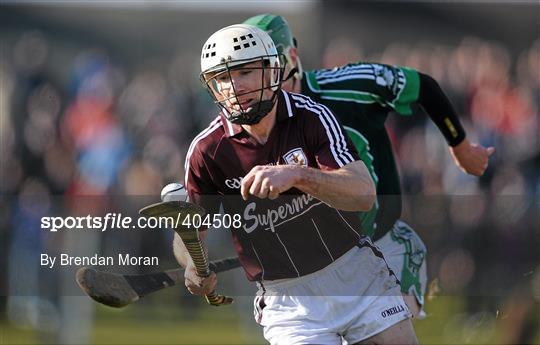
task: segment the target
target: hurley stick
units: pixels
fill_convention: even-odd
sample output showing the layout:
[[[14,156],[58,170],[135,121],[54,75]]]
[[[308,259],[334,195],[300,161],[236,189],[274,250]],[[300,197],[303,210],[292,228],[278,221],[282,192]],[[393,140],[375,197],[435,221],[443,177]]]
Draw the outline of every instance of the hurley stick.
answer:
[[[158,272],[132,275],[128,274],[119,274],[97,270],[90,267],[83,267],[78,270],[76,274],[76,281],[84,293],[99,303],[116,308],[121,308],[137,301],[147,295],[184,282],[184,268],[179,268]],[[210,270],[218,273],[234,269],[241,266],[237,257],[232,257],[210,262],[209,265]]]
[[[182,224],[187,217],[193,218],[194,215],[204,216],[205,212],[203,208],[191,203],[182,201],[168,201],[154,204],[145,207],[139,211],[139,214],[148,217],[171,217],[174,221],[174,229],[178,234],[182,240],[195,266],[197,273],[200,277],[209,277],[210,271],[207,257],[202,245],[197,229],[184,226]],[[205,296],[208,303],[214,306],[218,306],[231,304],[234,300],[230,297],[219,295],[214,291]]]

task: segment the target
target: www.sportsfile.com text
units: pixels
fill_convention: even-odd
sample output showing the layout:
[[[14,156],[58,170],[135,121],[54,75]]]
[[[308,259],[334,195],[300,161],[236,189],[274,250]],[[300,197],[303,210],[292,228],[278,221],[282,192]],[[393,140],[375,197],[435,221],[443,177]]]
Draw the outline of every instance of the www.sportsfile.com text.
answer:
[[[242,225],[241,214],[208,214],[204,215],[194,214],[185,214],[180,212],[174,217],[170,216],[166,217],[137,217],[134,221],[134,217],[125,216],[120,213],[108,213],[103,216],[94,216],[90,215],[82,216],[54,217],[47,216],[41,218],[41,229],[57,232],[59,230],[95,230],[104,231],[112,229],[118,230],[137,229],[147,229],[151,230],[155,229],[176,228],[183,227],[189,229],[212,228],[232,228],[239,229]]]

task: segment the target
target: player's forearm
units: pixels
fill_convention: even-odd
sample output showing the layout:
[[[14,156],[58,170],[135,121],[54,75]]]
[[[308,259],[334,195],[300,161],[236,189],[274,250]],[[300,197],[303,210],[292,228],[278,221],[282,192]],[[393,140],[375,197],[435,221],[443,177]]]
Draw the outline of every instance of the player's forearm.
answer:
[[[367,211],[371,209],[375,201],[376,195],[375,187],[367,169],[362,161],[356,161],[336,170],[328,171],[324,171],[307,167],[298,167],[301,171],[295,187],[311,195],[337,209],[348,211]]]
[[[179,235],[175,232],[173,242],[173,251],[175,258],[180,265],[185,268],[189,265],[194,265],[194,264],[188,251]],[[205,252],[207,251],[204,245],[204,241],[206,237],[206,231],[199,232],[199,237],[203,245]]]
[[[452,104],[439,85],[435,80],[428,75],[420,73],[420,92],[418,102],[424,109],[431,119],[437,126],[450,146],[454,147],[463,141],[465,137],[465,131]]]

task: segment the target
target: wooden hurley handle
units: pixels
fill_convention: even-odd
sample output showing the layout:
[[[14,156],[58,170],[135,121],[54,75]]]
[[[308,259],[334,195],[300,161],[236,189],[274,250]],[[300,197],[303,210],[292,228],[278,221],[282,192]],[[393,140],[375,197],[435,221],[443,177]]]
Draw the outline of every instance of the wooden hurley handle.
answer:
[[[188,240],[184,241],[185,246],[193,261],[197,272],[197,275],[201,277],[208,277],[210,273],[208,261],[200,240],[196,239],[197,240]],[[215,290],[205,296],[207,302],[211,305],[215,306],[228,305],[233,302],[233,298],[217,294]]]
[[[200,277],[208,277],[210,273],[208,261],[200,240],[197,229],[191,229],[180,225],[184,222],[177,222],[177,228],[174,229],[180,237],[185,245],[196,267],[197,273]],[[182,214],[185,218],[197,214],[202,216],[206,213],[203,208],[192,203],[180,201],[169,201],[167,202],[162,202],[150,205],[140,210],[139,213],[147,217],[176,217]],[[233,298],[219,295],[215,291],[205,296],[208,303],[215,306],[232,304]]]

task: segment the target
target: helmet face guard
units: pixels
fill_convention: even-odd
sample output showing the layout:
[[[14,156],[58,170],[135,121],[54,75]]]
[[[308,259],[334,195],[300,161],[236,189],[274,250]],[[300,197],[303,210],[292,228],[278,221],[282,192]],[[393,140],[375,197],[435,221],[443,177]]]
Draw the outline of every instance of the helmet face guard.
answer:
[[[231,123],[243,125],[253,125],[259,123],[263,117],[267,115],[272,109],[276,101],[278,92],[281,88],[285,66],[275,62],[283,59],[277,54],[253,58],[243,59],[226,62],[214,67],[209,71],[203,71],[200,75],[200,79],[210,94],[216,104],[222,109],[225,116]],[[240,93],[235,90],[233,79],[232,71],[239,71],[241,74],[241,70],[260,71],[260,87]],[[220,87],[221,79],[228,80],[232,92],[232,96],[226,97]],[[268,99],[264,99],[264,94],[267,89],[272,90],[272,96]],[[239,98],[249,98],[253,100],[247,104],[242,104]],[[238,109],[233,109],[231,105],[236,105]],[[256,62],[261,62],[256,66],[252,65]],[[271,65],[273,61],[275,65]],[[249,63],[251,66],[247,67]]]
[[[257,123],[273,109],[276,100],[276,96],[281,87],[284,67],[275,45],[268,33],[254,26],[246,24],[236,24],[224,28],[211,35],[203,46],[201,57],[201,73],[200,78],[214,100],[220,107],[230,122],[237,124],[253,125]],[[252,90],[240,90],[240,95],[234,88],[234,77],[239,78],[243,76],[237,73],[241,69],[258,70],[261,76],[260,84]],[[268,88],[273,92],[271,98],[264,99]],[[251,85],[252,80],[248,80]]]

